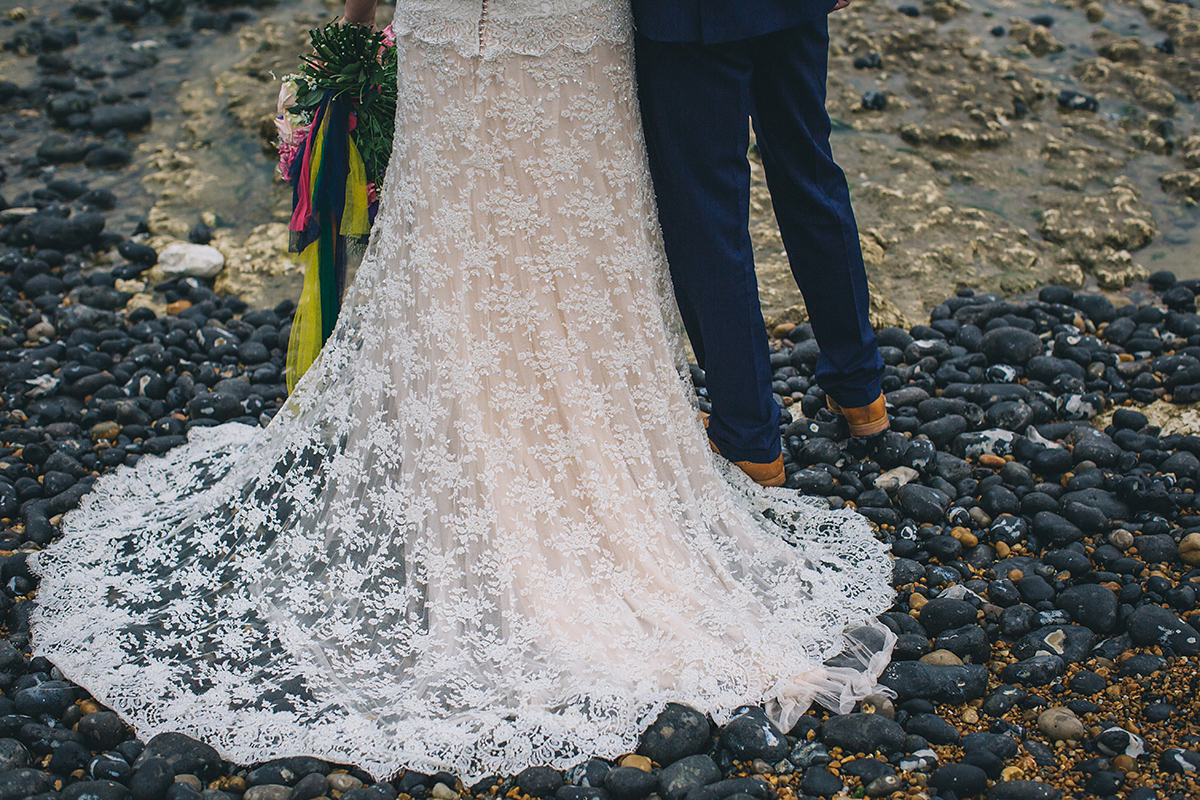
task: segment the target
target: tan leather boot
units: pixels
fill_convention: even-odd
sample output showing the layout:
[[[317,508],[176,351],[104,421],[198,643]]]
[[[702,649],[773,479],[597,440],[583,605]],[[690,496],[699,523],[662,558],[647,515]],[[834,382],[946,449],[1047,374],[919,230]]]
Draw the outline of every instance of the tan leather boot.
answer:
[[[782,485],[786,479],[786,474],[782,454],[774,462],[766,463],[747,461],[733,461],[732,463],[740,469],[759,485],[773,487]],[[701,412],[701,417],[705,428],[707,429],[709,421],[708,413]],[[718,447],[709,439],[710,447],[717,455],[721,455]]]
[[[827,395],[827,407],[836,414],[844,416],[848,424],[851,435],[855,437],[865,437],[880,433],[888,429],[890,423],[886,408],[886,404],[882,394],[867,406],[853,407],[841,407],[832,397]]]

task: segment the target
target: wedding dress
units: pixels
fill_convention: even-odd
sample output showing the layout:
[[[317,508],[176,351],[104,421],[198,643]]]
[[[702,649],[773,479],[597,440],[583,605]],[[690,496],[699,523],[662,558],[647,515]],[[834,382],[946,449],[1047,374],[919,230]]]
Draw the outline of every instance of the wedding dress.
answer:
[[[181,730],[243,764],[299,753],[361,766],[381,778],[404,768],[454,771],[465,780],[625,753],[668,701],[687,703],[723,722],[741,704],[761,704],[786,730],[813,701],[843,712],[873,688],[895,638],[873,618],[891,604],[888,557],[862,517],[781,489],[761,489],[712,453],[693,407],[638,123],[627,3],[623,0],[400,0],[395,11],[401,63],[396,145],[375,230],[331,338],[284,407],[265,429],[234,423],[192,430],[187,445],[107,474],[63,522],[63,537],[31,560],[41,579],[32,625],[35,649],[147,736]]]

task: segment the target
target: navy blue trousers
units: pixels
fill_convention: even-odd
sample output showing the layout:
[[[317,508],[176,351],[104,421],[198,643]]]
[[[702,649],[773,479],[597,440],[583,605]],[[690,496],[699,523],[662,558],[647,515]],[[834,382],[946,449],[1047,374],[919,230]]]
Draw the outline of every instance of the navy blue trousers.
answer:
[[[733,460],[772,461],[780,454],[779,409],[772,394],[768,339],[761,313],[749,230],[749,126],[752,120],[770,194],[792,271],[803,295],[820,352],[815,373],[817,383],[841,405],[864,406],[879,397],[882,362],[868,319],[868,286],[846,181],[829,148],[830,123],[825,107],[828,42],[827,19],[815,21],[757,37],[719,44],[653,41],[639,34],[636,45],[637,78],[649,158],[669,265],[683,321],[705,378],[713,410],[708,434],[724,455]]]

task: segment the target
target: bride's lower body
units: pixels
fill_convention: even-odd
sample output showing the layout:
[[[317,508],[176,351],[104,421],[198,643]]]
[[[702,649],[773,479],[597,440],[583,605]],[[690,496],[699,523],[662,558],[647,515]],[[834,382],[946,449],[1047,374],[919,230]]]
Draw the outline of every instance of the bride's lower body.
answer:
[[[724,721],[739,704],[761,704],[785,728],[814,700],[842,711],[871,690],[894,638],[872,618],[890,605],[888,558],[861,517],[782,490],[762,490],[711,453],[680,371],[679,338],[644,157],[628,45],[600,44],[588,51],[481,59],[404,37],[396,148],[372,240],[327,347],[277,417],[263,430],[235,424],[193,431],[189,444],[103,477],[79,509],[66,515],[63,538],[34,560],[42,579],[33,624],[35,648],[147,736],[174,729],[201,738],[238,763],[301,753],[359,765],[382,777],[402,767],[454,770],[467,780],[541,763],[564,767],[591,755],[611,757],[634,748],[640,732],[669,700],[689,704]]]

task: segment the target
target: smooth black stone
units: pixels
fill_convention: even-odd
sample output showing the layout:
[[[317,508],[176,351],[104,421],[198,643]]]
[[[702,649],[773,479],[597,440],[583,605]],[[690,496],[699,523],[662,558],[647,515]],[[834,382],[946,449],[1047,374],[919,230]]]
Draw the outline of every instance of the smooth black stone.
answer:
[[[1057,606],[1066,611],[1075,621],[1100,634],[1107,633],[1115,627],[1117,620],[1118,603],[1116,594],[1106,587],[1093,584],[1082,584],[1066,588],[1058,595],[1055,601]]]
[[[1121,677],[1136,676],[1141,677],[1151,675],[1167,668],[1168,664],[1165,658],[1149,653],[1139,653],[1122,662],[1119,666],[1118,673]]]
[[[19,741],[9,738],[0,738],[0,774],[16,769],[29,766],[32,762],[32,758],[29,752]]]
[[[711,737],[710,727],[707,717],[696,710],[680,704],[672,703],[667,705],[656,720],[644,731],[636,752],[665,767],[684,757],[702,752],[708,748]]]
[[[90,126],[93,131],[102,134],[110,130],[115,129],[124,132],[133,132],[141,130],[150,125],[152,115],[149,107],[134,105],[117,104],[108,106],[98,106],[93,109],[90,122]]]
[[[1095,643],[1095,635],[1088,629],[1078,625],[1047,625],[1021,637],[1011,648],[1012,654],[1019,659],[1031,659],[1040,652],[1058,654],[1068,663],[1076,663],[1087,657]]]
[[[1130,517],[1129,507],[1110,492],[1097,488],[1082,488],[1066,492],[1059,500],[1063,505],[1063,516],[1086,531],[1107,529],[1109,523],[1113,520],[1124,520]],[[1086,518],[1091,521],[1100,520],[1100,527],[1092,528],[1086,523],[1083,509],[1072,509],[1072,503],[1087,508]]]
[[[202,780],[209,780],[224,774],[227,768],[217,751],[208,745],[190,738],[183,734],[170,732],[156,735],[147,744],[145,749],[132,766],[136,770],[153,758],[163,758],[174,774],[194,774]]]
[[[1003,363],[1023,366],[1035,356],[1041,354],[1045,345],[1035,333],[1014,327],[1000,327],[988,331],[983,335],[979,347],[990,363]]]
[[[124,785],[111,780],[92,780],[73,783],[65,787],[60,794],[61,800],[125,800],[130,797],[129,790]]]
[[[898,723],[880,715],[863,713],[852,713],[832,717],[823,724],[821,731],[821,738],[828,746],[839,747],[846,753],[870,753],[880,750],[887,752],[898,750],[903,743],[904,731]]]
[[[963,600],[947,598],[934,598],[925,604],[920,611],[919,621],[927,633],[931,636],[935,636],[941,632],[974,623],[977,617],[977,613],[974,606]]]
[[[1062,516],[1050,511],[1041,511],[1034,514],[1032,529],[1034,534],[1044,540],[1057,544],[1064,544],[1077,541],[1083,538],[1083,531],[1076,525]]]
[[[950,723],[938,715],[931,713],[925,713],[911,716],[904,726],[907,733],[920,735],[932,744],[949,745],[957,744],[961,737],[960,732]]]
[[[1061,791],[1054,787],[1043,782],[1031,780],[1014,780],[999,782],[992,786],[986,796],[986,800],[1060,800],[1062,796]]]
[[[1026,698],[1028,694],[1025,690],[1019,687],[1008,685],[1002,685],[993,690],[984,701],[982,708],[984,712],[994,717],[1002,716]]]
[[[82,743],[75,741],[65,741],[53,750],[47,768],[50,772],[60,775],[69,775],[77,771],[85,770],[92,758],[91,752]]]
[[[1128,755],[1134,757],[1147,751],[1146,740],[1117,726],[1113,725],[1104,730],[1095,740],[1096,748],[1102,753],[1111,757],[1122,755]]]
[[[1085,670],[1077,673],[1070,679],[1069,686],[1071,690],[1077,693],[1091,696],[1102,692],[1108,685],[1106,680],[1101,676],[1096,673],[1089,670]]]
[[[689,791],[697,787],[713,783],[722,777],[720,769],[710,756],[703,754],[697,754],[682,758],[663,768],[659,774],[660,794],[667,800],[682,800]]]
[[[918,659],[931,651],[928,638],[922,633],[905,633],[898,636],[892,655],[893,661],[912,661]]]
[[[986,732],[973,732],[964,736],[961,745],[964,751],[969,752],[978,750],[988,752],[1003,760],[1011,758],[1018,753],[1018,741],[1011,735]]]
[[[1007,682],[1018,684],[1034,686],[1041,686],[1051,683],[1063,674],[1066,666],[1064,661],[1061,657],[1054,655],[1042,655],[1029,658],[1003,668],[1000,674],[1001,679]]]
[[[137,759],[138,765],[128,783],[132,800],[157,800],[162,797],[174,782],[174,772],[166,759],[159,757],[152,757],[146,760]]]
[[[1158,759],[1159,766],[1168,773],[1179,774],[1195,774],[1200,773],[1200,752],[1175,747],[1164,750]]]
[[[564,785],[556,791],[554,796],[555,800],[610,800],[611,796],[608,791],[602,788]]]
[[[937,522],[942,519],[953,498],[940,491],[917,483],[910,483],[901,487],[897,492],[897,499],[900,506],[916,520],[924,522]]]
[[[108,145],[101,145],[90,150],[84,160],[85,165],[92,168],[117,168],[129,164],[132,160],[132,153],[125,148]]]
[[[549,767],[539,766],[533,766],[522,770],[516,777],[517,785],[523,793],[534,797],[549,798],[554,796],[556,792],[563,784],[563,776],[559,771]]]
[[[129,762],[118,754],[112,754],[106,753],[96,757],[89,764],[88,771],[93,778],[99,780],[109,780],[124,783],[128,780],[132,772]]]
[[[77,695],[77,690],[71,684],[61,681],[46,681],[16,692],[13,698],[17,713],[35,717],[46,714],[59,719],[67,708],[73,704]]]
[[[800,789],[807,794],[819,797],[830,797],[842,791],[843,784],[841,779],[828,770],[821,766],[815,766],[806,770],[800,782]]]
[[[977,797],[986,789],[988,780],[985,771],[976,766],[960,763],[951,763],[940,767],[929,777],[929,785],[942,793],[952,792],[959,798]]]
[[[603,786],[614,800],[642,800],[657,789],[658,781],[656,776],[643,770],[633,767],[615,767],[609,771],[603,780]]]
[[[768,784],[756,778],[732,778],[697,787],[689,791],[684,800],[725,800],[729,798],[740,798],[744,800],[765,800],[772,794]]]
[[[43,793],[53,791],[54,787],[52,776],[40,770],[29,768],[18,768],[5,773],[0,781],[0,800],[21,800]]]
[[[1168,563],[1175,563],[1179,560],[1178,555],[1178,545],[1170,534],[1149,534],[1143,533],[1135,537],[1135,543],[1138,557],[1143,561],[1149,564]]]
[[[1196,630],[1170,611],[1154,605],[1147,604],[1135,609],[1126,621],[1127,630],[1134,645],[1144,647],[1157,644],[1161,646],[1165,653],[1173,655],[1192,656],[1200,654],[1200,635]]]
[[[987,688],[987,667],[983,665],[934,666],[915,661],[890,663],[881,675],[880,683],[897,692],[897,701],[902,702],[915,698],[921,698],[950,703],[966,702],[983,696]]]
[[[789,748],[785,735],[760,712],[739,714],[730,720],[721,730],[721,742],[729,751],[734,758],[747,761],[760,758],[770,763],[778,762],[787,755]]]

